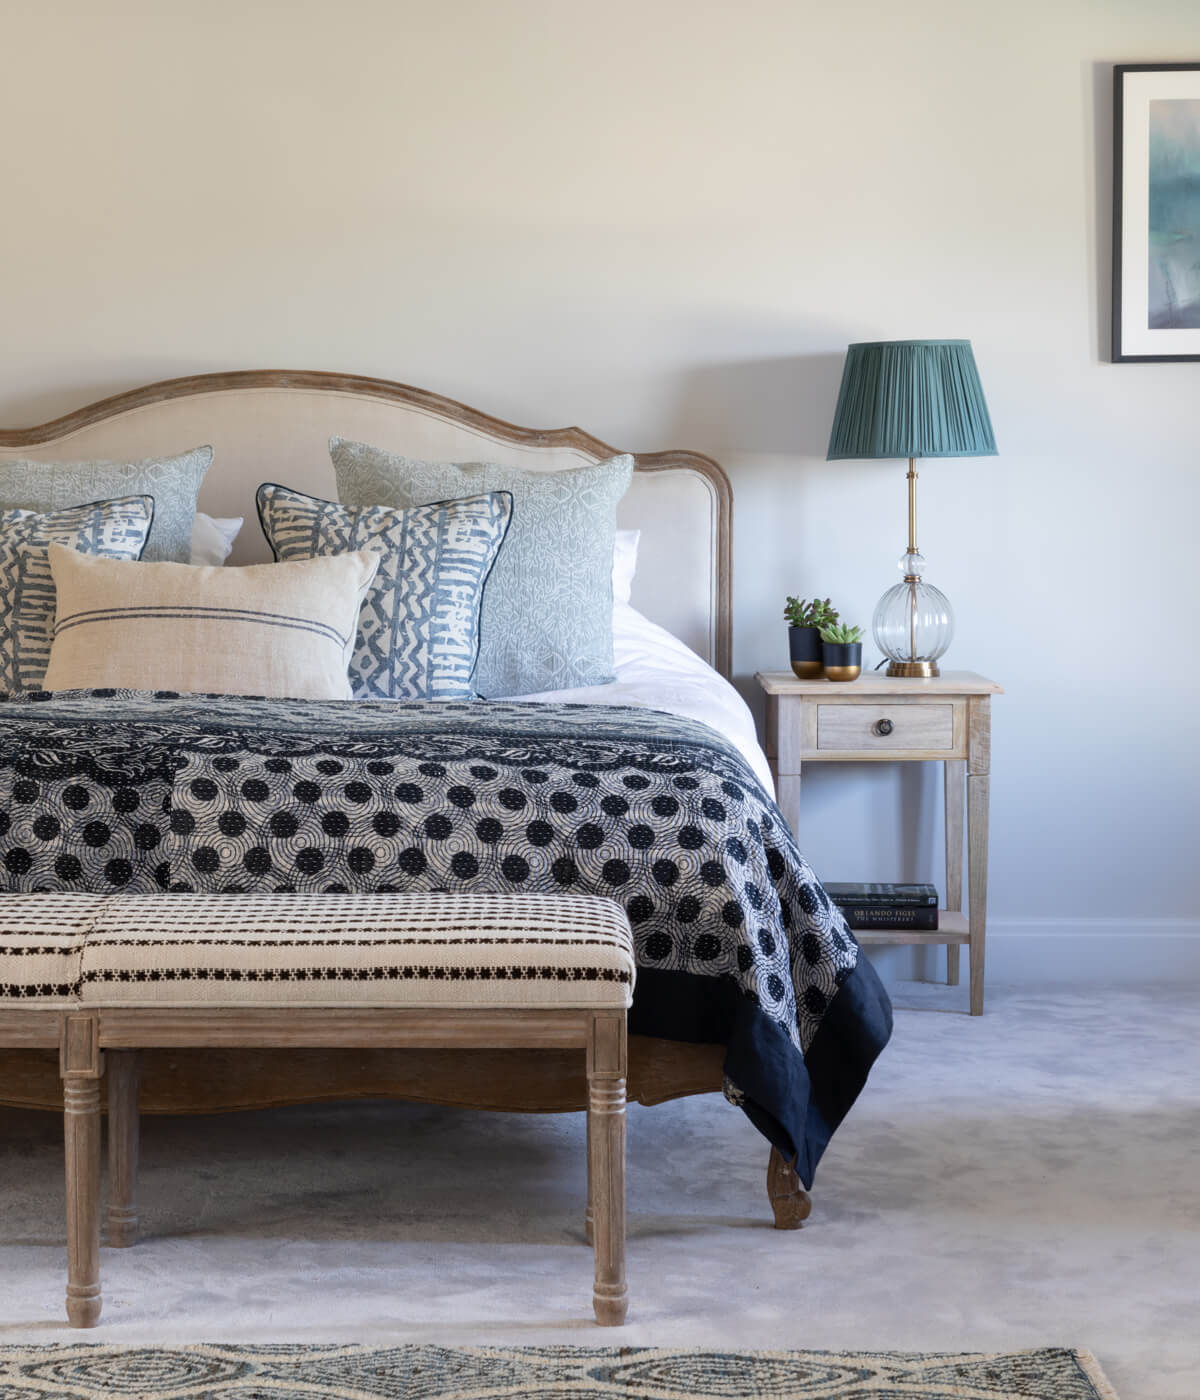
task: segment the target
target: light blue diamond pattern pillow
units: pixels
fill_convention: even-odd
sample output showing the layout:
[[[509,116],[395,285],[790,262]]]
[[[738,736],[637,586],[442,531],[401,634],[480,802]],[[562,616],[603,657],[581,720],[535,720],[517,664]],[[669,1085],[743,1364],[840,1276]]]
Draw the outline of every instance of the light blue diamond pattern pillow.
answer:
[[[95,502],[49,513],[14,510],[0,511],[0,691],[15,692],[39,689],[48,664],[56,614],[56,592],[47,553],[52,542],[83,553],[137,561],[146,547],[154,518],[154,499],[140,495],[116,500]]]
[[[532,471],[491,463],[428,462],[399,456],[366,444],[335,437],[329,442],[341,501],[350,506],[387,505],[404,508],[485,491],[504,490],[513,496],[513,522],[484,599],[480,653],[474,688],[485,697],[499,697],[607,684],[613,680],[612,575],[617,505],[632,481],[633,457],[625,453],[597,463],[560,471]]]
[[[257,490],[258,513],[264,534],[277,560],[296,560],[365,549],[381,554],[380,566],[360,611],[358,635],[349,676],[355,700],[436,700],[476,698],[471,684],[479,649],[481,608],[486,584],[506,535],[512,513],[512,496],[498,491],[403,510],[385,507],[350,508],[267,482]]]
[[[103,461],[50,462],[21,459],[0,460],[0,511],[19,509],[45,514],[96,502],[145,495],[154,500],[154,523],[143,556],[148,561],[188,562],[198,491],[213,458],[213,449],[205,444],[174,456],[149,458],[131,462]]]

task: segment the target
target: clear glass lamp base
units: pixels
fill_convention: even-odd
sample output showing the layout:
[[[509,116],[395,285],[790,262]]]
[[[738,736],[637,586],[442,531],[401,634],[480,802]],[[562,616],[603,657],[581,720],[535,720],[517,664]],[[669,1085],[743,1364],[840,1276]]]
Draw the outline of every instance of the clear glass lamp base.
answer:
[[[906,677],[935,677],[939,675],[938,660],[948,648],[953,637],[954,624],[953,611],[948,599],[939,589],[925,582],[914,572],[908,572],[903,581],[886,592],[876,606],[872,626],[876,644],[888,659],[887,675]],[[920,556],[909,556],[900,562],[912,568],[911,561]]]

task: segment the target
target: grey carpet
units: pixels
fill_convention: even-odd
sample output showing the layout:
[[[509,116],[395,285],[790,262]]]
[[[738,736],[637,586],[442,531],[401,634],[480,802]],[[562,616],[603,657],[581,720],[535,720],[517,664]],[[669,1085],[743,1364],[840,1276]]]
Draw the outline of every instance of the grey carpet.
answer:
[[[0,1394],[7,1400],[106,1400],[122,1395],[144,1400],[175,1400],[188,1395],[209,1400],[289,1400],[514,1400],[775,1400],[1040,1400],[1117,1400],[1091,1354],[1055,1348],[1005,1355],[722,1351],[697,1349],[455,1348],[410,1345],[393,1348],[204,1346],[188,1348],[122,1348],[82,1345],[58,1348],[0,1348]]]
[[[988,1014],[976,1019],[939,1010],[899,1011],[895,1038],[817,1175],[813,1216],[799,1233],[772,1231],[765,1196],[766,1147],[741,1115],[714,1097],[630,1111],[630,1322],[615,1336],[590,1324],[591,1261],[583,1239],[583,1126],[580,1117],[483,1115],[401,1105],[347,1105],[146,1123],[142,1199],[146,1239],[133,1251],[102,1251],[105,1315],[97,1342],[438,1342],[450,1345],[611,1345],[1001,1352],[1064,1344],[1092,1349],[1123,1400],[1195,1400],[1200,1391],[1200,1173],[1200,1014],[1193,989],[1017,994],[989,988]],[[65,1325],[61,1123],[51,1115],[0,1111],[0,1344],[80,1340]],[[965,1006],[965,988],[900,987],[900,1005]]]

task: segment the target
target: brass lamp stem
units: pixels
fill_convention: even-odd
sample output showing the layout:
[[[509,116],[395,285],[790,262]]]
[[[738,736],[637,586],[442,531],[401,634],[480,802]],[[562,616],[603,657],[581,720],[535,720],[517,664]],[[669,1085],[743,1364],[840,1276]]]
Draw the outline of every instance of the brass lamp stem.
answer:
[[[904,580],[908,587],[908,610],[909,660],[891,660],[885,673],[889,676],[923,678],[936,677],[939,673],[936,661],[916,661],[918,645],[918,604],[917,585],[920,580],[918,573],[905,573]],[[916,536],[916,499],[917,475],[914,458],[910,456],[907,476],[908,494],[908,556],[914,556],[919,554]]]
[[[908,490],[908,553],[915,555],[918,551],[916,539],[916,493],[917,473],[915,469],[915,459],[910,456],[907,476]]]
[[[908,494],[908,554],[912,556],[918,553],[916,538],[916,500],[917,474],[915,467],[915,459],[910,456],[907,476]],[[909,652],[910,660],[915,661],[917,656],[917,607],[916,576],[910,573],[905,575],[909,588]]]

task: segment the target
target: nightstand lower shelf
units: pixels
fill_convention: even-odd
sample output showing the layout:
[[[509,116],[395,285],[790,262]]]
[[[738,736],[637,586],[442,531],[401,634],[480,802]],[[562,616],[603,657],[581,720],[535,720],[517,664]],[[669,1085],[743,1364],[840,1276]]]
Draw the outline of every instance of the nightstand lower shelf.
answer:
[[[862,930],[854,930],[854,936],[861,945],[905,944],[918,945],[966,945],[970,942],[968,916],[962,913],[944,910],[939,912],[939,929],[922,931],[897,928]]]

